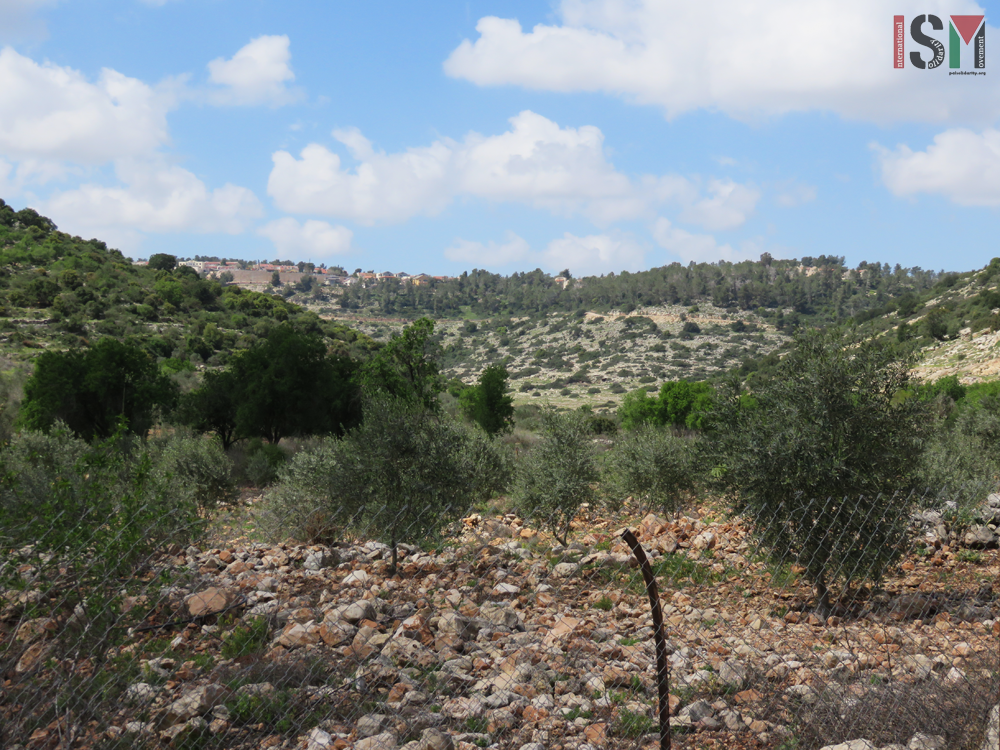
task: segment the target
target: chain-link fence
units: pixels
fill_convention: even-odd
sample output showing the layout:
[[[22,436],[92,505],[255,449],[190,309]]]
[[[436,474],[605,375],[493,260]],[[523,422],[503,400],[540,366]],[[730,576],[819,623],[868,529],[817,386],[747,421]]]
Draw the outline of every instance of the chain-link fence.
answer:
[[[701,507],[669,520],[629,503],[614,516],[586,507],[573,521],[566,547],[509,512],[472,514],[424,545],[399,545],[397,573],[391,574],[391,548],[363,536],[328,546],[254,543],[257,507],[250,502],[183,529],[176,520],[160,542],[163,520],[81,516],[50,516],[51,532],[1,521],[0,748],[353,748],[357,750],[480,748],[539,750],[658,747],[656,657],[646,587],[621,533],[631,528],[648,555],[660,586],[669,666],[671,743],[675,748],[817,748],[865,739],[843,748],[996,748],[1000,606],[995,593],[1000,495],[967,512],[911,498],[826,500],[752,523],[729,518],[720,507]],[[868,582],[883,563],[888,567],[877,585]]]

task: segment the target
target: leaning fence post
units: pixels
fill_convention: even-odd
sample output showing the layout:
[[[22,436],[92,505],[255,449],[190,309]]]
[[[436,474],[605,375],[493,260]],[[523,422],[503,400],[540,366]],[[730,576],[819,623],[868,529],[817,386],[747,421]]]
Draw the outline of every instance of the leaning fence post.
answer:
[[[667,661],[666,644],[664,636],[662,614],[656,581],[651,566],[641,545],[631,530],[625,529],[621,536],[630,547],[639,564],[644,580],[652,612],[654,638],[657,668],[658,714],[661,750],[670,750],[671,744],[669,717],[669,666]]]

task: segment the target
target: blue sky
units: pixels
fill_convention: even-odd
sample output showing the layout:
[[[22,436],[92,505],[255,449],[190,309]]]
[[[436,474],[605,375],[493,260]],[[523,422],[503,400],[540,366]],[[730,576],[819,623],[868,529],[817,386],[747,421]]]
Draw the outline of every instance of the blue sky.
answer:
[[[982,267],[995,255],[1000,199],[1000,66],[990,6],[962,0],[706,0],[564,0],[560,2],[311,3],[261,0],[0,0],[0,196],[16,208],[33,206],[70,233],[103,239],[135,258],[161,252],[322,262],[347,268],[452,274],[475,267],[507,273],[538,268],[584,275],[644,269],[676,261],[843,255],[852,266],[863,260],[954,271]],[[947,44],[949,15],[986,15],[986,75],[950,76],[947,63],[936,70],[893,69],[892,18],[939,15],[946,28],[923,30]],[[907,36],[906,50],[932,55]],[[971,71],[971,48],[963,48],[963,70]]]

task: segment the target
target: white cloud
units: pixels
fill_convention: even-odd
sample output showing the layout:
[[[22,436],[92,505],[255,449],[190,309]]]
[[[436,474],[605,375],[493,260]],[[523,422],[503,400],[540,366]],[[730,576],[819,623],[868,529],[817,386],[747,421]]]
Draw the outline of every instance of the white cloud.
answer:
[[[991,121],[1000,115],[1000,98],[995,78],[978,77],[973,81],[949,80],[946,70],[894,69],[888,31],[892,16],[983,14],[983,10],[972,0],[874,0],[846,3],[829,0],[774,0],[768,3],[749,3],[742,0],[561,0],[556,11],[562,23],[540,24],[525,32],[517,20],[486,16],[477,23],[478,39],[462,41],[443,64],[446,74],[482,85],[517,85],[536,90],[604,92],[633,102],[661,107],[669,118],[699,108],[716,109],[743,120],[809,110],[832,111],[849,118],[880,121],[908,120],[945,121],[966,118]]]
[[[543,265],[551,269],[560,269],[567,268],[577,277],[602,274],[610,272],[637,271],[645,269],[645,247],[628,234],[603,234],[580,237],[567,232],[562,238],[551,241],[542,255]]]
[[[776,199],[778,205],[785,208],[792,208],[815,200],[817,196],[817,189],[815,186],[797,182],[790,182],[781,187]]]
[[[525,240],[512,232],[508,232],[504,243],[498,243],[491,241],[485,244],[478,242],[456,239],[454,245],[446,249],[444,253],[447,258],[453,261],[464,262],[480,268],[489,268],[502,267],[512,262],[524,260],[530,254],[530,247]]]
[[[652,225],[652,234],[658,245],[687,262],[712,262],[720,260],[736,261],[748,259],[756,256],[761,249],[756,241],[747,241],[737,251],[729,243],[720,245],[713,236],[694,234],[674,226],[668,219],[661,217]]]
[[[179,167],[139,161],[121,161],[116,164],[116,174],[123,186],[110,187],[94,184],[85,184],[75,189],[58,192],[44,203],[44,212],[66,231],[80,235],[126,230],[141,232],[171,232],[188,231],[204,233],[221,232],[232,234],[240,233],[262,213],[260,203],[250,190],[230,184],[211,190],[192,173]]]
[[[258,234],[268,237],[274,244],[279,256],[286,257],[312,258],[319,259],[350,252],[353,233],[343,226],[334,226],[324,221],[308,220],[301,224],[293,218],[286,217],[268,223],[257,230]]]
[[[729,180],[713,180],[709,181],[708,189],[711,197],[702,199],[685,209],[681,216],[682,221],[695,223],[711,231],[734,229],[742,225],[753,212],[761,194],[755,187],[742,185]]]
[[[166,118],[171,99],[139,80],[105,68],[95,83],[91,83],[79,71],[49,63],[39,64],[8,47],[0,50],[0,155],[14,159],[63,161],[94,166],[114,159],[146,155],[169,140]]]
[[[299,98],[300,93],[288,87],[295,78],[290,65],[290,41],[287,35],[273,36],[264,35],[256,38],[243,47],[230,59],[218,58],[208,64],[210,81],[228,88],[215,93],[213,100],[220,104],[249,105],[266,103],[275,106],[288,103]]]
[[[567,268],[577,277],[603,274],[608,272],[637,271],[644,269],[646,247],[628,233],[617,233],[577,236],[567,232],[563,237],[551,240],[543,251],[533,251],[524,239],[512,232],[507,232],[503,243],[490,242],[484,243],[457,239],[453,245],[445,250],[445,255],[448,259],[469,264],[481,268],[499,268],[517,261],[521,266],[545,268],[555,273]]]
[[[1000,131],[991,128],[979,133],[964,129],[951,129],[937,135],[925,151],[915,152],[902,144],[893,151],[874,145],[881,170],[883,182],[894,195],[903,196],[925,193],[940,194],[961,205],[978,206],[1000,206]]]
[[[36,11],[55,4],[58,0],[0,0],[0,40],[11,40],[23,37],[43,38],[46,34],[46,27],[44,22],[35,16]]]
[[[376,150],[357,128],[336,130],[333,135],[359,163],[355,168],[345,168],[339,155],[319,143],[306,146],[297,158],[286,151],[275,152],[267,190],[279,207],[288,212],[319,214],[351,219],[366,224],[403,221],[418,215],[437,215],[457,197],[473,197],[498,202],[517,202],[563,215],[583,214],[600,226],[620,220],[655,216],[657,206],[668,203],[691,207],[691,221],[722,229],[740,225],[752,211],[759,195],[755,188],[743,186],[728,180],[709,183],[712,196],[699,203],[699,184],[680,175],[644,175],[632,178],[616,170],[605,154],[603,133],[596,126],[564,127],[540,115],[526,110],[511,119],[511,129],[493,137],[470,132],[461,143],[447,138],[391,155]]]

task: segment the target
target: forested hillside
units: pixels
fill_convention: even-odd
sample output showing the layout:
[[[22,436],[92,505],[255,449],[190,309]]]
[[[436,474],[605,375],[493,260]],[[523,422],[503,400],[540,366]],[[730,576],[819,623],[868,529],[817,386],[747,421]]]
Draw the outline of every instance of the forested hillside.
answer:
[[[31,358],[41,348],[71,349],[106,335],[140,346],[171,369],[189,369],[198,364],[223,365],[233,350],[250,347],[277,324],[288,323],[297,330],[323,334],[334,348],[346,353],[365,349],[370,342],[342,324],[321,319],[318,315],[279,297],[252,292],[201,278],[194,270],[172,264],[168,255],[158,266],[138,266],[98,239],[84,240],[59,231],[53,222],[30,209],[15,212],[0,199],[0,343],[8,356]]]
[[[401,285],[393,278],[366,287],[350,286],[338,301],[341,309],[370,311],[385,315],[482,316],[505,315],[518,316],[581,310],[630,312],[638,307],[709,304],[732,311],[761,311],[779,327],[787,324],[833,322],[878,308],[907,293],[920,293],[938,282],[942,274],[928,270],[863,262],[855,269],[846,268],[843,257],[805,257],[800,260],[778,260],[765,253],[759,261],[673,264],[645,271],[556,281],[569,275],[554,277],[539,270],[505,276],[477,269],[453,279],[432,281],[428,286]]]

